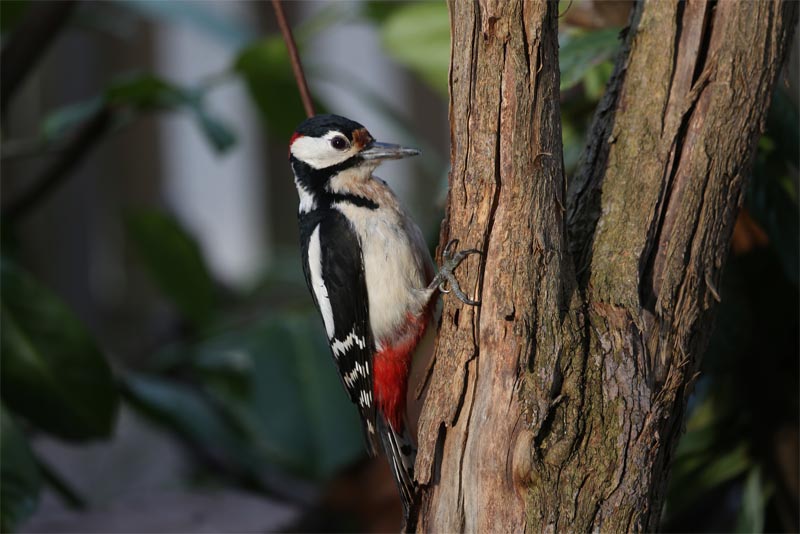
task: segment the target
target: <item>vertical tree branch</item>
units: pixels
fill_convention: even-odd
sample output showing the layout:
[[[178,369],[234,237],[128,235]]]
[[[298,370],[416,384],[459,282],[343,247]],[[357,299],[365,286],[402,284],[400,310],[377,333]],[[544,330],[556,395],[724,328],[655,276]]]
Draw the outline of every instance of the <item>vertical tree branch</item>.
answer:
[[[312,117],[315,113],[312,99],[307,84],[303,68],[292,32],[291,28],[286,19],[281,0],[272,0],[272,5],[288,51],[292,67],[304,109],[308,117]]]

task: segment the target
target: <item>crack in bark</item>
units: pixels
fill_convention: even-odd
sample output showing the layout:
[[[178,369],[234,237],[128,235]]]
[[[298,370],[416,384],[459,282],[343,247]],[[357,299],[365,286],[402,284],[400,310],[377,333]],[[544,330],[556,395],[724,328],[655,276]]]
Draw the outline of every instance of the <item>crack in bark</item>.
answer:
[[[488,224],[485,237],[484,247],[484,254],[488,253],[488,244],[491,237],[495,221],[495,217],[498,207],[502,184],[501,171],[501,147],[502,127],[503,87],[503,78],[506,60],[506,54],[507,44],[502,47],[502,55],[503,59],[501,64],[500,79],[499,87],[500,91],[498,102],[496,130],[497,131],[494,154],[495,165],[494,170],[495,184],[495,188],[488,218]]]
[[[692,178],[686,173],[679,174],[683,163],[683,152],[688,131],[694,120],[694,114],[702,89],[706,87],[706,82],[695,85],[701,73],[709,73],[705,69],[712,31],[714,2],[709,2],[705,7],[700,44],[697,55],[682,59],[694,62],[691,89],[687,95],[674,95],[686,101],[686,110],[681,112],[678,129],[671,141],[668,163],[664,171],[666,178],[662,179],[664,184],[660,198],[655,208],[656,215],[649,230],[644,252],[640,260],[639,278],[640,282],[639,290],[641,306],[654,313],[660,290],[663,263],[669,244],[670,234],[675,222],[686,180]],[[686,45],[680,44],[679,35],[676,39],[676,50],[673,68],[673,77]],[[665,102],[665,111],[673,107],[673,100],[671,92],[673,79],[670,83],[669,97]],[[682,2],[679,6],[679,13],[683,14]],[[663,117],[662,124],[666,123],[669,118]],[[682,27],[682,21],[679,22],[678,33]]]
[[[474,395],[477,384],[478,365],[474,365],[475,369],[475,377],[472,382],[473,386],[473,390],[471,396],[471,400],[464,427],[464,431],[462,445],[459,454],[457,500],[461,513],[461,520],[462,532],[466,520],[466,516],[464,512],[466,508],[464,503],[463,480],[465,452],[470,435],[469,431],[472,413],[474,405]],[[468,377],[469,373],[469,363],[465,372]]]
[[[714,12],[716,9],[717,0],[709,0],[704,14],[705,22],[703,26],[703,36],[701,40],[700,48],[697,54],[697,59],[692,77],[692,84],[695,84],[704,70],[708,60],[709,49],[711,41],[711,37],[714,27]]]
[[[667,87],[667,94],[670,95],[672,91],[677,69],[678,63],[680,56],[680,48],[681,38],[683,31],[683,19],[686,5],[686,1],[678,1],[676,13],[676,28],[672,48],[673,55],[672,60],[672,66],[669,83]],[[661,113],[662,131],[663,132],[670,101],[668,99],[664,101]]]
[[[473,33],[473,37],[470,41],[471,45],[470,50],[470,65],[467,113],[466,119],[465,138],[465,142],[466,150],[464,151],[463,168],[463,173],[460,180],[463,196],[463,201],[462,208],[466,208],[466,204],[468,197],[466,185],[468,176],[467,175],[469,168],[467,164],[470,160],[471,148],[471,131],[470,127],[472,110],[475,99],[475,81],[477,77],[478,54],[476,44],[479,32],[478,28],[480,17],[480,7],[479,3],[475,2]],[[440,243],[447,243],[450,237],[448,233],[448,240],[440,240]],[[451,65],[453,55],[451,50]],[[449,228],[449,224],[445,225],[442,226]],[[454,46],[451,40],[451,47]]]

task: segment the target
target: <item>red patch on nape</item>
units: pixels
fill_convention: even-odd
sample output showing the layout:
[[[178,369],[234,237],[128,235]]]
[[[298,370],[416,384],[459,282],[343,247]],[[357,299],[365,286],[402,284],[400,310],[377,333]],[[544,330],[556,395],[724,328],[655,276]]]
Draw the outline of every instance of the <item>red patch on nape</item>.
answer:
[[[409,313],[407,317],[407,325],[398,337],[402,341],[398,343],[382,342],[384,348],[376,354],[373,360],[373,373],[374,393],[377,406],[396,432],[401,432],[403,428],[403,417],[405,413],[409,371],[412,356],[427,327],[428,316],[416,317]]]
[[[295,132],[290,139],[288,147],[288,155],[290,159],[291,157],[291,147],[295,140],[296,140],[301,137],[303,135],[296,132]]]

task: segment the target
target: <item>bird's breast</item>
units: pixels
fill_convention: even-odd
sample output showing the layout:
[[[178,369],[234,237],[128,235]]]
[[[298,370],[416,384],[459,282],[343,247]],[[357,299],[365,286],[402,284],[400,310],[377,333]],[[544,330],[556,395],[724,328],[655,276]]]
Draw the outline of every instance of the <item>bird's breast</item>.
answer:
[[[398,336],[405,335],[409,315],[418,316],[423,313],[430,296],[427,286],[432,273],[430,256],[417,226],[398,206],[381,205],[378,209],[372,210],[350,204],[335,205],[349,220],[359,238],[362,250],[369,303],[370,322],[374,338],[379,345],[396,342]]]

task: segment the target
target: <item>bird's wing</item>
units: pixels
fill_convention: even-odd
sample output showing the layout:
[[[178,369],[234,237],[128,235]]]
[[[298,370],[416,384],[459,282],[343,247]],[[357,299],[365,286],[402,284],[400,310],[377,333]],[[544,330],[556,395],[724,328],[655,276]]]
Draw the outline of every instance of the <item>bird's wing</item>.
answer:
[[[378,445],[373,393],[372,362],[375,346],[370,326],[368,297],[360,243],[350,224],[344,216],[334,210],[326,211],[301,221],[301,240],[303,244],[303,261],[306,278],[317,308],[323,318],[330,347],[342,381],[351,401],[358,406],[369,450],[374,456]]]

